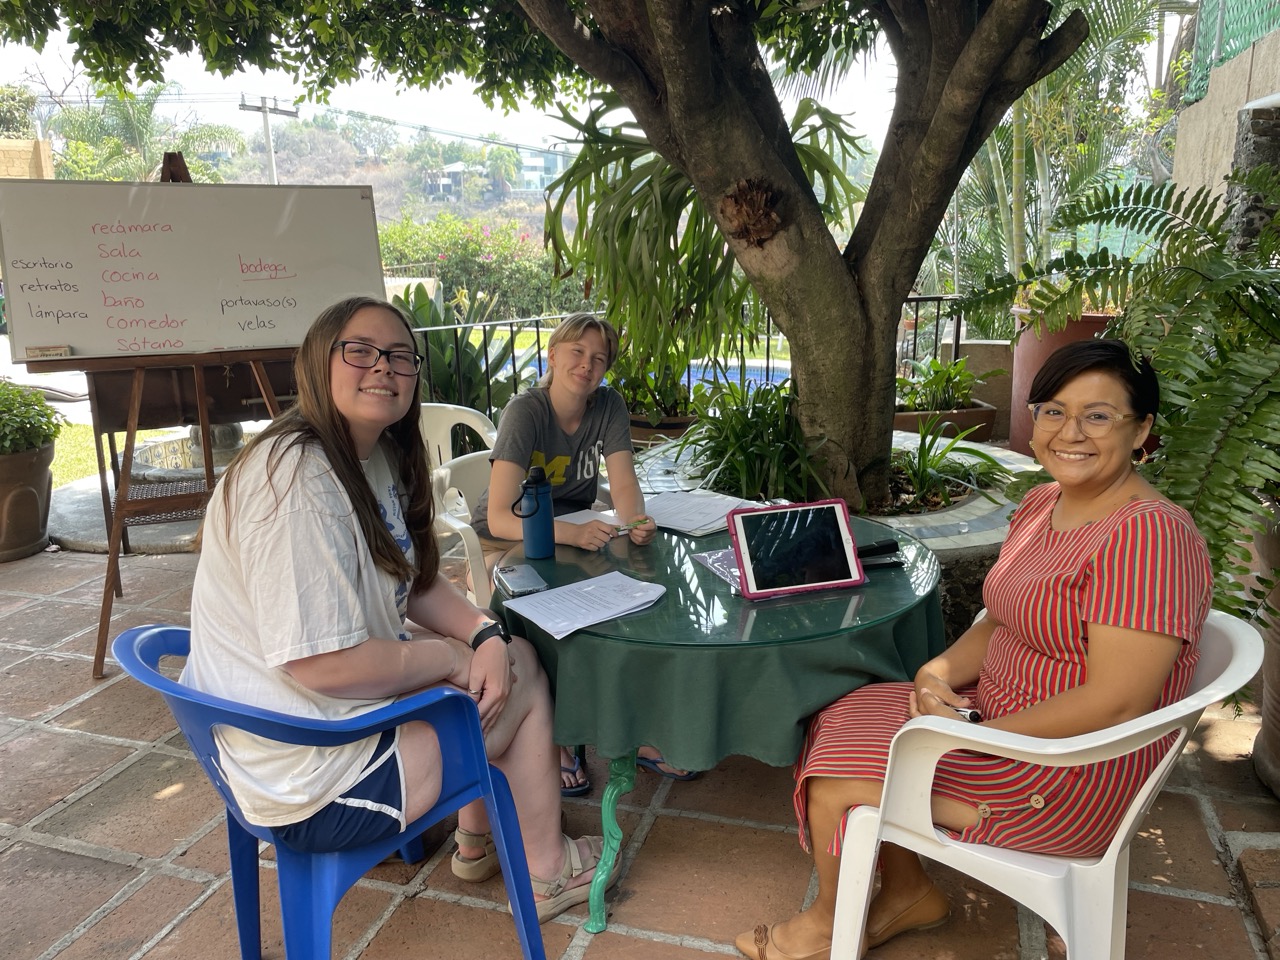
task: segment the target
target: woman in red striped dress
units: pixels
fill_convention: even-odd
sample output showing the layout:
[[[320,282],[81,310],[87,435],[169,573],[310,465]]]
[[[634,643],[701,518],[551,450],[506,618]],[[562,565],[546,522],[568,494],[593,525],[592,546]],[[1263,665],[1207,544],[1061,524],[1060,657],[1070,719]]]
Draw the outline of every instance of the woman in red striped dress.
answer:
[[[1159,399],[1156,377],[1145,358],[1135,362],[1123,342],[1094,340],[1067,345],[1051,355],[1030,388],[1035,455],[1055,481],[1030,491],[1013,517],[1000,557],[984,583],[985,614],[949,650],[920,668],[913,683],[882,683],[859,688],[814,716],[798,765],[795,801],[802,846],[814,854],[820,889],[814,906],[785,922],[760,926],[737,937],[736,946],[752,960],[828,960],[839,866],[838,847],[848,809],[861,804],[879,806],[889,742],[904,721],[923,714],[955,717],[957,708],[975,708],[988,727],[1054,739],[1091,732],[1144,714],[1183,697],[1198,657],[1197,643],[1211,600],[1211,572],[1203,540],[1188,514],[1155,491],[1132,467],[1154,421]],[[1156,744],[1123,758],[1081,768],[1049,768],[968,752],[950,753],[940,762],[933,790],[934,822],[964,841],[1057,855],[1099,855],[1111,839],[1124,809],[1168,744]],[[937,925],[948,917],[949,905],[912,851],[882,844],[880,890],[870,907],[864,944],[873,948],[901,932]]]

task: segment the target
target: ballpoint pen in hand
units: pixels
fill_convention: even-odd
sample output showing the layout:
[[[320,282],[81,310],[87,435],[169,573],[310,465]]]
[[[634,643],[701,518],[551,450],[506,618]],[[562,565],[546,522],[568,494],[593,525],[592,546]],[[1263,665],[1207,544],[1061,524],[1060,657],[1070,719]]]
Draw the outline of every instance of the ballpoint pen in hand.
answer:
[[[620,535],[626,532],[644,525],[652,519],[646,516],[626,524],[616,526],[616,535]]]

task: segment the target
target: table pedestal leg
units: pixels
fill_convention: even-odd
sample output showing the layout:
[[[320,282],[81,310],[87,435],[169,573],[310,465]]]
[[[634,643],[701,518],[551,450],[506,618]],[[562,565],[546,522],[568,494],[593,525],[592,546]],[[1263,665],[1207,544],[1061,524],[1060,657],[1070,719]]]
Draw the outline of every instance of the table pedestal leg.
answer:
[[[609,779],[602,796],[602,820],[604,844],[601,859],[591,883],[589,901],[590,915],[584,929],[593,934],[606,930],[607,918],[604,900],[608,880],[621,847],[622,833],[616,818],[616,806],[621,795],[631,792],[634,788],[636,773],[636,750],[626,755],[611,759],[609,763]]]

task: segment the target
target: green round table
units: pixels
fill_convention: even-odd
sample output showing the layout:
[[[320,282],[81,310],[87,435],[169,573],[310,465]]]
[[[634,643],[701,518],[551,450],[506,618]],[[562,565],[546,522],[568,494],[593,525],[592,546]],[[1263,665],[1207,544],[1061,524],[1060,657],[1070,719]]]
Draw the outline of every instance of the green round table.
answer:
[[[599,553],[558,545],[553,559],[525,560],[522,545],[512,549],[501,563],[529,563],[552,588],[617,570],[640,580],[662,584],[667,592],[650,608],[578,630],[558,641],[504,606],[505,596],[497,590],[492,601],[514,633],[527,637],[536,648],[555,694],[555,740],[562,744],[593,743],[600,755],[611,759],[609,784],[602,797],[608,867],[622,837],[616,825],[616,800],[634,786],[636,748],[652,744],[674,767],[707,771],[728,755],[746,755],[778,767],[795,762],[809,716],[862,684],[883,680],[910,680],[920,665],[945,649],[942,616],[938,595],[939,563],[921,542],[874,521],[853,517],[852,528],[858,544],[892,537],[899,542],[903,566],[867,569],[867,581],[859,587],[813,592],[767,601],[748,601],[693,555],[730,547],[728,533],[696,538],[660,531],[651,544],[640,547],[621,536]],[[604,930],[603,884],[608,869],[599,872],[600,890],[592,892],[590,931]]]

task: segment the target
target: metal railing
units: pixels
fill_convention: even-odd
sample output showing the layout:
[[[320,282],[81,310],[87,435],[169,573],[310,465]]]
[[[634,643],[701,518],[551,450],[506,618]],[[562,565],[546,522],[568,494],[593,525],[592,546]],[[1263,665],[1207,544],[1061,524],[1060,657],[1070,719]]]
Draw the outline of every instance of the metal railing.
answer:
[[[422,375],[424,397],[480,409],[493,420],[510,395],[528,388],[545,374],[546,344],[551,330],[567,313],[547,316],[414,328],[423,338],[427,358]],[[910,369],[906,361],[936,357],[948,361],[958,356],[962,325],[959,318],[952,319],[947,306],[954,296],[910,297],[904,306],[897,342],[898,363],[906,376]],[[727,359],[714,363],[695,358],[685,372],[685,384],[691,391],[695,382],[720,380],[727,376],[737,379],[773,380],[790,373],[789,361],[777,357],[786,339],[766,315],[765,328],[759,336],[763,357],[748,357],[746,339],[742,337],[721,355]],[[434,352],[447,348],[453,357],[445,381],[441,383]],[[520,334],[532,334],[533,342],[518,350],[515,342]],[[468,341],[474,349],[467,352]]]

